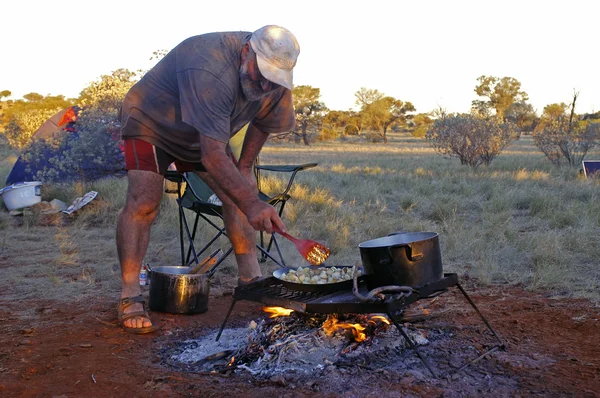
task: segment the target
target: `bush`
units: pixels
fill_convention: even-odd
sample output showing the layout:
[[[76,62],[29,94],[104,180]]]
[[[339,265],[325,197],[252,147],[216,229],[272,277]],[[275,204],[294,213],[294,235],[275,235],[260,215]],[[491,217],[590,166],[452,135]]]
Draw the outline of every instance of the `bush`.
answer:
[[[519,137],[515,127],[509,123],[503,123],[495,118],[480,118],[470,115],[447,116],[436,120],[426,133],[426,139],[437,152],[454,157],[458,157],[462,164],[470,165],[475,168],[482,164],[487,165],[509,144]]]
[[[10,119],[4,130],[3,134],[6,138],[10,146],[14,149],[21,150],[29,144],[33,135],[44,122],[59,111],[61,110],[57,108],[58,109],[34,109],[21,112],[11,115]]]
[[[322,128],[319,138],[320,141],[332,141],[340,137],[339,133],[333,129],[327,128]]]
[[[600,123],[581,122],[570,124],[565,116],[557,120],[549,121],[537,131],[534,132],[533,136],[535,144],[554,165],[560,166],[563,161],[572,166],[576,166],[580,164],[589,150],[598,145],[600,138]]]

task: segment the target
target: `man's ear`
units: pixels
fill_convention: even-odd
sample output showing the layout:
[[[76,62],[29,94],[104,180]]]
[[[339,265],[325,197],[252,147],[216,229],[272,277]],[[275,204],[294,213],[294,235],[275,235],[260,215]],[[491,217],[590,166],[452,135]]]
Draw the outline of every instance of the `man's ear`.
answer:
[[[242,61],[245,61],[247,59],[249,52],[250,48],[250,44],[249,42],[245,44],[242,49],[242,58],[241,56]]]

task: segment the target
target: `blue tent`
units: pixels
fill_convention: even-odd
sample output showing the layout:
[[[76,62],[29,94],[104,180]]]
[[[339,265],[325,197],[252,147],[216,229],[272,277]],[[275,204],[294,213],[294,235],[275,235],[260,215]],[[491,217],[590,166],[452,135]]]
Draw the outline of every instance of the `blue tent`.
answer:
[[[59,149],[47,146],[33,158],[30,152],[26,149],[17,160],[8,176],[6,180],[6,186],[20,182],[33,181],[38,180],[37,173],[45,169],[55,169],[54,165],[49,160],[60,155],[60,151],[65,151],[66,147]],[[40,127],[32,136],[32,143],[42,139],[57,138],[63,137],[67,134],[73,135],[68,138],[79,139],[76,127],[77,115],[80,109],[74,106],[65,109],[57,113],[51,117],[44,123]],[[124,161],[122,167],[117,170],[114,169],[114,162],[106,162],[107,167],[93,163],[90,161],[78,166],[83,170],[83,175],[78,175],[88,180],[92,180],[124,171]],[[73,174],[65,171],[56,170],[56,174],[55,181],[66,181],[73,180]],[[122,152],[114,155],[119,156],[121,161]]]

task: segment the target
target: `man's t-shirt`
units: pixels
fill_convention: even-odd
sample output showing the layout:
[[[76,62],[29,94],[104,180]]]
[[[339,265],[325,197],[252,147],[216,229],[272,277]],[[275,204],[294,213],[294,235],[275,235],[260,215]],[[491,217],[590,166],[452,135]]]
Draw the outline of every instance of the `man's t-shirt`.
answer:
[[[291,91],[282,86],[257,101],[248,101],[242,91],[239,74],[242,47],[250,40],[251,32],[225,32],[205,34],[188,38],[171,51],[137,83],[133,86],[126,96],[121,111],[122,137],[139,138],[149,142],[181,160],[200,163],[200,134],[225,142],[245,125],[250,122],[261,131],[269,134],[289,131],[294,128],[295,123]]]

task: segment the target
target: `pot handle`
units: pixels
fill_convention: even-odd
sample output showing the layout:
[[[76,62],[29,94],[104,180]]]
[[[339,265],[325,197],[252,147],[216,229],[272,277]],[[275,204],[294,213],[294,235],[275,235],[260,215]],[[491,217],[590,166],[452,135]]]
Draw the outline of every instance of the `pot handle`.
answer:
[[[424,255],[418,244],[410,243],[399,247],[405,247],[407,258],[411,261],[415,262],[423,259]],[[394,257],[392,251],[393,248],[397,248],[399,246],[395,246],[391,247],[387,247],[388,257],[384,258],[379,261],[380,265],[388,265],[393,263],[393,259]]]
[[[423,259],[424,257],[423,251],[421,249],[419,244],[413,243],[409,243],[406,250],[407,252],[407,257],[412,261],[418,261]]]

